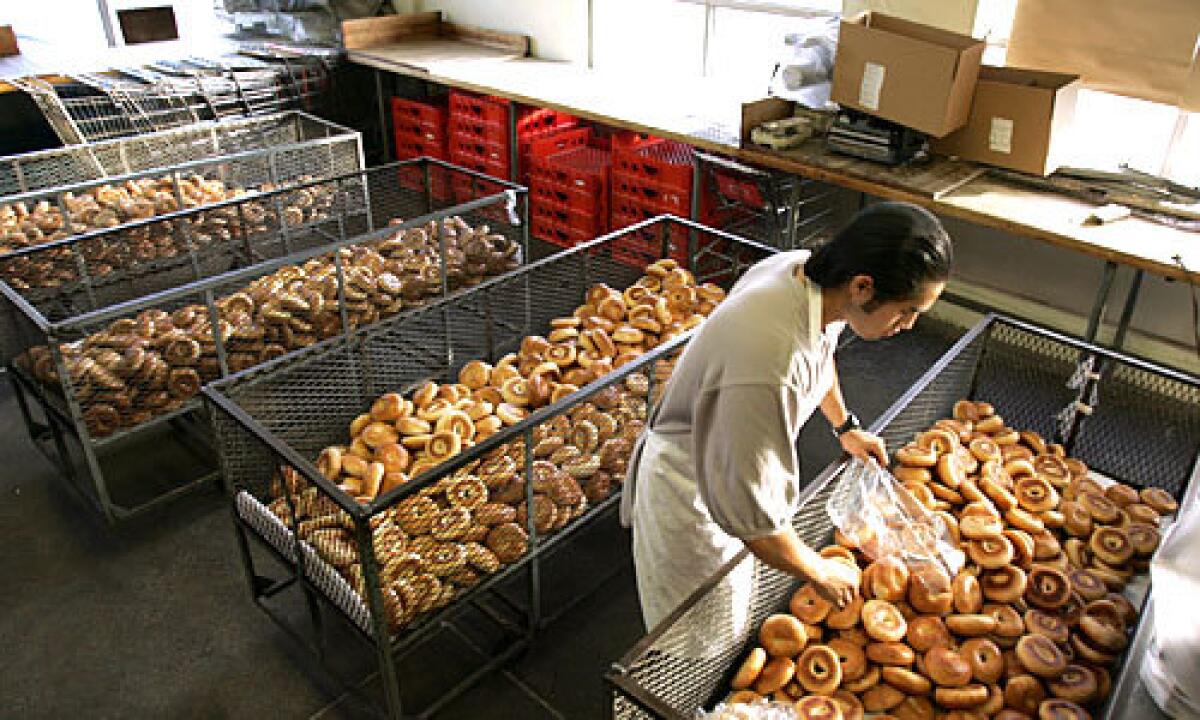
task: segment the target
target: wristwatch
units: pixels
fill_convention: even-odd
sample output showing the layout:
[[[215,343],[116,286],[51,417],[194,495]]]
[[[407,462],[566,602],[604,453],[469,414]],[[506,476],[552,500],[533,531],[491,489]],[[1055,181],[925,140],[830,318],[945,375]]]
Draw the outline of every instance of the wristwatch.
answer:
[[[844,434],[852,430],[857,430],[862,428],[861,422],[853,412],[849,413],[845,422],[833,429],[834,436],[839,438]]]

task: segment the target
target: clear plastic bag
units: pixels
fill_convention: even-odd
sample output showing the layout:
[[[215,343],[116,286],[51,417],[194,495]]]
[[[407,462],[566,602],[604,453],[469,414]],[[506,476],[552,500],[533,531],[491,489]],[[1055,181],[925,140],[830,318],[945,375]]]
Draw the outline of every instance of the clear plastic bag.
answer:
[[[832,522],[850,542],[856,545],[873,561],[887,556],[902,559],[916,578],[940,577],[944,572],[947,583],[964,565],[965,555],[957,546],[943,521],[914,498],[888,471],[873,460],[866,462],[855,458],[843,469],[826,507]]]
[[[761,699],[751,703],[736,702],[732,703],[721,702],[711,711],[697,710],[694,715],[694,720],[795,720],[796,716],[793,705]]]

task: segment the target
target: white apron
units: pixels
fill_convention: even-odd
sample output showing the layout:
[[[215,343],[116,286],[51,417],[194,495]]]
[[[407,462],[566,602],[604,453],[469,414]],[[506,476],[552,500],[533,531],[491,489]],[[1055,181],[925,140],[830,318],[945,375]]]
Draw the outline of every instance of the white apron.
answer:
[[[745,548],[743,541],[726,533],[714,522],[698,491],[691,455],[691,436],[687,434],[664,435],[647,429],[634,449],[622,500],[622,521],[633,530],[633,552],[639,596],[647,631],[654,629],[721,568]],[[755,586],[755,558],[749,554],[709,592],[702,620],[706,627],[686,628],[689,637],[671,653],[695,659],[709,658],[726,649],[730,637],[741,637],[748,629],[749,614]],[[831,349],[821,364],[814,391],[805,398],[798,417],[808,420],[832,385]]]

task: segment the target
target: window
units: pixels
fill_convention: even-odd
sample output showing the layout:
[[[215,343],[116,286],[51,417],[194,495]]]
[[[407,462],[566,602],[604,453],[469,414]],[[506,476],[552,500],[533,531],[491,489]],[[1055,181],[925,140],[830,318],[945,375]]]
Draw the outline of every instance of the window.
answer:
[[[604,0],[595,4],[593,12],[593,64],[596,69],[608,72],[637,74],[649,73],[655,76],[697,76],[703,73],[706,8],[692,3],[673,0]]]

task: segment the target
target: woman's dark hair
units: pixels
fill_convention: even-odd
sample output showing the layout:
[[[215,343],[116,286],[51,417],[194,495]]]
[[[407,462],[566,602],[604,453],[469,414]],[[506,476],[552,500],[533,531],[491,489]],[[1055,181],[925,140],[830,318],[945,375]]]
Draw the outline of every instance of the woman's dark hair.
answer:
[[[873,279],[875,293],[870,305],[911,298],[923,282],[944,280],[949,277],[953,258],[952,242],[939,220],[930,212],[913,204],[900,202],[880,202],[861,211],[827,243],[815,250],[805,264],[805,275],[823,288],[842,286],[858,275],[867,275]]]

